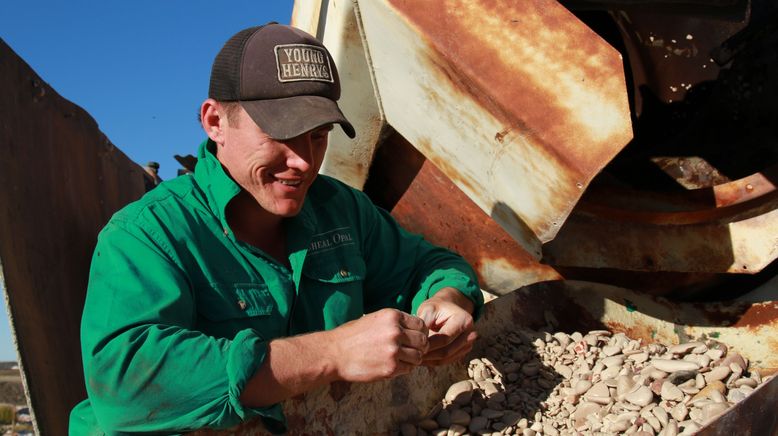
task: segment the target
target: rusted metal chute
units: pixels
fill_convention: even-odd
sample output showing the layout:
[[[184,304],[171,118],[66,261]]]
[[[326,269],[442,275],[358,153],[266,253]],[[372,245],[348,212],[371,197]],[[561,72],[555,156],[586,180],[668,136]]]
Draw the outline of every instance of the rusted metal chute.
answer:
[[[507,2],[496,10],[490,2],[430,2],[368,1],[344,2],[297,3],[294,17],[311,31],[315,29],[335,55],[341,75],[348,80],[367,73],[370,80],[358,79],[350,95],[374,95],[377,107],[367,107],[368,124],[357,122],[359,132],[364,125],[372,145],[333,142],[334,156],[371,156],[382,137],[374,120],[384,121],[413,145],[536,260],[541,256],[541,244],[553,238],[593,177],[632,137],[621,55],[562,6],[551,1]],[[335,25],[354,22],[358,27],[367,69],[353,68],[338,55],[355,56],[357,42]],[[323,171],[339,176],[354,173],[352,161],[339,162],[336,157],[326,162]],[[342,99],[346,116],[353,116],[349,108],[363,109],[345,94]]]

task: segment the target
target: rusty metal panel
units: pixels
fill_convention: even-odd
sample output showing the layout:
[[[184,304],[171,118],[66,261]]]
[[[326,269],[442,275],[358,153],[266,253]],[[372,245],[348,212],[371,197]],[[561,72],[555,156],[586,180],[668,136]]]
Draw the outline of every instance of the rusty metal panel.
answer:
[[[537,253],[540,243],[552,239],[593,176],[632,138],[621,55],[558,3],[546,0],[524,1],[429,1],[404,2],[399,1],[359,1],[358,8],[384,113],[390,125],[411,142],[484,211],[492,217],[530,253]]]
[[[421,234],[430,242],[450,249],[462,255],[476,270],[481,288],[494,295],[502,295],[526,285],[542,281],[562,279],[560,275],[550,266],[541,264],[518,244],[438,169],[397,133],[388,138],[378,150],[372,165],[369,182],[365,190],[378,204],[390,209],[393,216],[406,230]],[[396,191],[400,192],[399,198],[390,200],[385,197]],[[414,170],[413,174],[405,173]]]
[[[496,337],[519,327],[537,329],[548,327],[560,331],[570,332],[606,328],[649,343],[676,344],[699,338],[712,337],[749,359],[756,370],[764,376],[775,374],[778,368],[778,303],[771,301],[756,303],[738,301],[710,304],[680,304],[615,287],[589,282],[553,281],[525,287],[487,303],[482,317],[475,325],[481,338]],[[395,434],[401,423],[414,420],[431,410],[451,383],[465,378],[467,357],[461,363],[435,368],[418,368],[409,375],[377,383],[337,383],[284,403],[290,426],[289,434]],[[752,434],[773,434],[778,429],[772,412],[778,407],[778,398],[774,394],[778,388],[778,376],[757,389],[737,407],[731,409],[703,430],[716,434],[739,425],[749,427],[751,418],[760,421],[758,428],[766,432]],[[199,431],[196,435],[257,435],[266,433],[259,422],[254,421],[227,431]],[[486,352],[486,341],[480,339],[469,356],[483,356]]]
[[[328,0],[306,1],[295,1],[292,21],[292,25],[307,31],[322,40],[334,59],[340,76],[342,93],[339,105],[343,112],[355,128],[357,135],[354,139],[349,138],[339,129],[333,129],[330,134],[328,150],[321,168],[322,173],[335,177],[355,188],[362,189],[366,180],[373,154],[386,124],[374,86],[369,66],[369,56],[358,28],[356,12],[352,1],[332,1]]]
[[[142,195],[144,191],[143,170],[112,145],[89,115],[79,107],[62,98],[0,39],[0,152],[3,157],[0,161],[0,252],[1,273],[27,395],[30,402],[37,434],[66,434],[71,407],[86,397],[81,362],[79,328],[91,257],[98,232],[117,209]]]

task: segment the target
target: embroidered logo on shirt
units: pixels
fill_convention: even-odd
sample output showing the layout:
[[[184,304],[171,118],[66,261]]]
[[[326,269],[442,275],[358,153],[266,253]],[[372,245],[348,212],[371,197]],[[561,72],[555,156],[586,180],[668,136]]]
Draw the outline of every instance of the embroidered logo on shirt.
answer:
[[[342,227],[318,234],[314,235],[309,247],[309,255],[316,254],[334,249],[343,246],[356,244],[355,243],[349,227]]]
[[[330,64],[330,60],[324,49],[316,46],[304,44],[287,44],[275,46],[275,50],[278,74],[278,81],[283,82],[306,81],[317,81],[333,83],[334,81]]]

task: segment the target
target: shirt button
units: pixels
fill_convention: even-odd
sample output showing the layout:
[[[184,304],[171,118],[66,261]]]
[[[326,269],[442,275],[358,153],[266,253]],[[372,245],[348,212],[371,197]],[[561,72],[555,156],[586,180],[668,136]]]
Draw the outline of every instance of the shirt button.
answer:
[[[238,301],[238,305],[240,309],[241,310],[246,310],[247,306],[246,302],[242,300],[240,300]]]
[[[342,268],[339,272],[340,276],[344,278],[349,276],[350,274],[348,270],[344,268]]]
[[[225,226],[223,229],[223,234],[224,236],[228,236],[229,233],[227,228]]]

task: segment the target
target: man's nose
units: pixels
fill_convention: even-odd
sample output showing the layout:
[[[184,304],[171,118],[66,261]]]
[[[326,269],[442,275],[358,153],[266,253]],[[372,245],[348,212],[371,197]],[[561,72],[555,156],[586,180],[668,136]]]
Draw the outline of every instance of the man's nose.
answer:
[[[287,166],[302,172],[308,171],[313,166],[313,145],[309,134],[304,134],[287,141],[288,150],[287,159]]]

